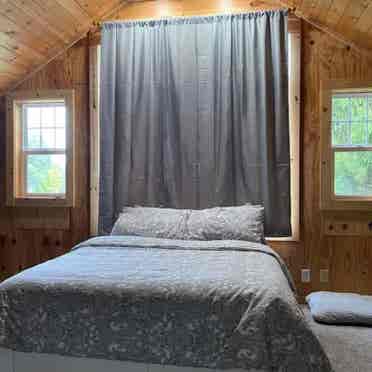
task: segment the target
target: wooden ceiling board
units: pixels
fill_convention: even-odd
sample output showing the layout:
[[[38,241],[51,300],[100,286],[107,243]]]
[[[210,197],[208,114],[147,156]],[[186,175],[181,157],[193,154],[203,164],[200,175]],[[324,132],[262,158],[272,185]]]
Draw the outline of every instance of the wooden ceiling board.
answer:
[[[118,0],[76,0],[77,3],[90,15],[92,19],[97,19],[103,16],[121,4],[126,3],[126,1]]]
[[[69,34],[69,30],[64,28],[60,23],[56,23],[49,19],[47,13],[43,11],[43,9],[32,1],[16,0],[10,0],[13,5],[19,13],[26,13],[31,17],[38,28],[44,30],[45,32],[53,34],[56,41],[62,41],[62,43],[67,43],[72,34]]]
[[[316,0],[302,0],[300,7],[301,11],[307,14],[311,14],[313,13],[315,9],[317,4]]]
[[[77,0],[76,2],[86,11],[91,18],[97,17],[100,11],[100,5],[98,1],[92,0]]]
[[[295,14],[331,36],[356,49],[364,55],[372,59],[372,0],[277,0],[284,6],[291,8]]]
[[[63,26],[62,28],[68,32],[70,38],[79,33],[80,33],[84,25],[76,19],[62,6],[55,0],[32,0],[33,3],[40,8],[40,10],[44,12],[45,15],[47,15],[50,22],[56,25]]]
[[[0,32],[0,45],[4,49],[10,50],[19,55],[24,59],[28,59],[35,62],[35,63],[42,60],[43,59],[43,55],[39,53],[30,47],[21,43],[19,43],[14,39],[5,34]]]
[[[16,86],[31,74],[39,69],[85,36],[89,30],[111,12],[126,4],[126,0],[0,0],[0,95]]]
[[[15,67],[11,62],[1,59],[0,57],[0,71],[5,71],[9,74],[13,75],[19,75],[25,72],[27,70],[25,69],[19,68],[19,67],[15,65]]]
[[[15,52],[3,47],[4,46],[0,46],[0,60],[4,61],[10,64],[10,65],[19,66],[26,70],[30,69],[30,65],[32,62],[28,59],[26,59],[16,53]]]
[[[14,87],[22,81],[32,72],[36,71],[85,36],[87,32],[99,22],[110,14],[122,18],[134,18],[140,8],[140,16],[161,17],[170,14],[186,15],[191,14],[199,14],[196,10],[200,8],[200,14],[212,13],[217,11],[227,12],[231,9],[248,9],[257,10],[270,4],[274,8],[286,6],[290,8],[299,16],[331,35],[360,50],[366,55],[372,55],[372,0],[219,0],[211,2],[206,0],[171,0],[167,1],[145,0],[134,6],[130,5],[137,0],[0,0],[0,92],[4,92]]]
[[[367,9],[367,4],[366,0],[353,0],[352,4],[351,4],[346,8],[344,13],[336,27],[336,31],[343,34],[346,39],[352,40],[356,40],[360,45],[368,48],[371,45],[370,38],[366,37],[366,33],[360,31],[357,25],[360,19]]]
[[[364,11],[356,23],[355,26],[359,32],[367,32],[371,30],[372,28],[372,22],[371,24],[372,16],[372,1],[370,1],[369,4]]]
[[[21,24],[23,31],[27,31],[32,33],[36,37],[46,45],[50,47],[58,43],[63,44],[62,40],[56,40],[55,35],[40,27],[40,24],[36,22],[35,18],[33,18],[22,10],[19,10],[16,6],[9,6],[0,11],[0,16],[5,17],[15,25]],[[18,35],[15,36],[18,38]]]
[[[83,23],[92,21],[89,15],[85,9],[78,3],[74,0],[56,0],[59,5],[64,7],[75,19]]]
[[[337,25],[341,18],[344,13],[345,8],[346,8],[350,1],[348,0],[333,0],[333,1],[329,10],[327,14],[327,18],[326,22],[329,27],[334,27]]]
[[[18,42],[24,43],[27,45],[32,45],[32,48],[38,52],[43,55],[48,49],[49,45],[45,39],[39,38],[33,33],[28,31],[20,24],[12,22],[11,20],[1,14],[0,15],[0,33],[8,36],[14,39]]]
[[[352,32],[358,21],[366,9],[366,0],[353,0],[352,2],[349,2],[348,6],[344,10],[343,14],[340,19],[336,27],[337,32],[348,30],[348,32]]]
[[[323,0],[321,4],[319,4],[319,11],[316,17],[321,24],[326,23],[327,17],[333,2],[333,0]]]

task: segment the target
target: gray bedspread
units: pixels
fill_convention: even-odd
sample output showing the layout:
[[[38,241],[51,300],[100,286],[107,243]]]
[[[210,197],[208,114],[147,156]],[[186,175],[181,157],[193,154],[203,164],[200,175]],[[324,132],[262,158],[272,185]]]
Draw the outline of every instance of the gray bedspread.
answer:
[[[251,371],[332,371],[329,362],[320,344],[308,326],[294,296],[292,282],[285,266],[277,255],[266,245],[237,241],[182,241],[135,237],[114,236],[97,238],[86,241],[67,254],[27,270],[0,284],[0,346],[19,351],[102,358],[184,366],[219,368],[241,368]]]

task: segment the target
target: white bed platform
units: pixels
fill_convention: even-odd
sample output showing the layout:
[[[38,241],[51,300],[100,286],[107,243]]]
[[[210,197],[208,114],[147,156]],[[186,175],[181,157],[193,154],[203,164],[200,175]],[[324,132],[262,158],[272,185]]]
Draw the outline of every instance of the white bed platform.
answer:
[[[78,358],[47,354],[28,353],[16,352],[6,349],[0,348],[0,372],[247,372],[240,369],[226,370],[223,371],[204,368],[180,367],[129,362],[114,361],[98,359]]]

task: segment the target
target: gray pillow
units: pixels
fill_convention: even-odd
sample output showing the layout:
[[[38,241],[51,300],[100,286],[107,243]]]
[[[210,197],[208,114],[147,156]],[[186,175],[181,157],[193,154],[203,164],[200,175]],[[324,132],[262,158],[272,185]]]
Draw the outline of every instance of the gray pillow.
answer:
[[[188,239],[193,240],[240,240],[263,243],[264,241],[264,208],[261,206],[255,206],[248,204],[238,207],[218,207],[201,210],[193,210],[190,215],[187,222]]]
[[[125,207],[113,227],[111,235],[133,235],[137,236],[174,239],[184,239],[188,210],[176,209],[141,207]]]
[[[242,240],[256,242],[264,242],[264,228],[263,224],[264,214],[264,209],[260,206],[253,206],[249,204],[239,207],[219,207],[202,210],[176,209],[141,207],[128,207],[123,210],[115,224],[110,235],[131,235],[160,238],[190,240]]]
[[[352,293],[320,292],[314,292],[307,296],[306,300],[310,308],[311,314],[316,321],[323,323],[332,324],[355,325],[372,325],[372,296],[363,296],[358,294]]]

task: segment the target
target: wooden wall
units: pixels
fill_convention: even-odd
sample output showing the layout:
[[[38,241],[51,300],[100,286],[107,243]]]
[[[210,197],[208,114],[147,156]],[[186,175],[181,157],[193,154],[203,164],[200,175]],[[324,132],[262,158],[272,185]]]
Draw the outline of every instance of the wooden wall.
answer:
[[[346,236],[330,237],[322,235],[323,227],[325,218],[344,218],[351,222],[361,215],[342,212],[322,213],[319,207],[320,179],[320,102],[319,95],[321,79],[372,80],[372,61],[368,59],[349,47],[336,41],[325,34],[304,23],[303,44],[303,67],[302,90],[303,95],[302,146],[303,150],[302,181],[302,208],[303,212],[302,229],[302,244],[304,255],[304,265],[312,269],[313,275],[311,285],[302,287],[305,292],[318,289],[328,290],[372,292],[372,238]],[[324,284],[319,282],[319,269],[330,269],[330,282]],[[364,213],[363,218],[372,217],[372,213]]]
[[[87,238],[89,231],[89,182],[89,156],[88,89],[88,44],[85,39],[21,86],[19,90],[50,89],[75,89],[76,99],[76,153],[77,183],[76,187],[77,199],[77,207],[71,208],[13,208],[5,207],[5,107],[4,100],[0,100],[0,237],[0,279],[15,273],[23,269],[64,253],[73,245]]]
[[[305,23],[303,28],[302,105],[301,144],[302,149],[301,190],[301,242],[271,242],[272,247],[279,252],[289,265],[302,296],[312,290],[325,289],[372,292],[372,240],[360,237],[325,237],[322,233],[322,222],[326,216],[319,209],[320,169],[319,91],[321,79],[328,78],[351,79],[372,79],[372,63],[358,53]],[[76,88],[78,95],[77,146],[78,150],[78,194],[79,206],[68,212],[71,219],[69,229],[64,231],[58,230],[35,229],[26,231],[15,228],[14,212],[4,207],[0,207],[0,263],[2,274],[12,274],[23,268],[65,252],[73,243],[85,239],[88,235],[89,188],[87,183],[89,164],[88,85],[88,54],[86,40],[70,50],[67,54],[51,64],[21,88]],[[114,19],[146,18],[175,15],[209,14],[223,11],[222,1],[171,0],[134,3],[129,5],[115,15]],[[266,8],[275,8],[274,2],[254,1],[250,2],[235,0],[230,2],[232,11],[255,10]],[[300,279],[300,268],[309,268],[313,271],[311,284],[301,284]],[[330,269],[330,281],[326,285],[319,282],[319,269]],[[0,104],[0,147],[4,150],[3,135],[4,124],[1,118],[2,106]],[[1,182],[1,200],[4,200],[3,182]],[[2,174],[4,174],[3,162],[0,161]]]

